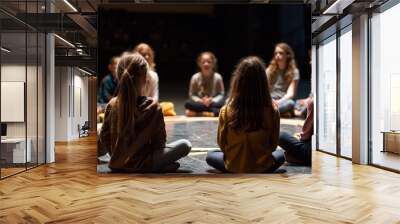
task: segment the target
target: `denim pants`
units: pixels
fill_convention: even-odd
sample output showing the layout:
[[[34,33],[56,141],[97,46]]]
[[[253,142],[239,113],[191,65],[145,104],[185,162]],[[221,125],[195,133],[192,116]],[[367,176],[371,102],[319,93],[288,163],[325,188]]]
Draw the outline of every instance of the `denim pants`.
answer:
[[[220,150],[216,150],[214,151],[209,151],[207,154],[206,160],[207,164],[216,169],[222,172],[230,172],[225,169],[224,160],[224,155],[222,151]],[[284,153],[280,150],[277,150],[271,153],[275,161],[274,165],[268,169],[263,172],[265,173],[272,173],[278,169],[285,161],[284,157]]]
[[[216,117],[219,115],[220,108],[224,105],[224,102],[214,102],[208,107],[201,103],[193,101],[194,100],[187,100],[185,104],[185,108],[192,111],[197,112],[213,112]]]
[[[286,132],[282,132],[280,133],[279,142],[279,146],[283,149],[285,150],[286,160],[291,163],[294,163],[311,166],[311,140],[307,141],[303,141],[299,140],[290,134]]]
[[[288,100],[284,100],[280,102],[279,106],[279,110],[280,114],[287,113],[285,112],[290,112],[294,110],[295,104],[294,100],[290,99],[286,99]]]

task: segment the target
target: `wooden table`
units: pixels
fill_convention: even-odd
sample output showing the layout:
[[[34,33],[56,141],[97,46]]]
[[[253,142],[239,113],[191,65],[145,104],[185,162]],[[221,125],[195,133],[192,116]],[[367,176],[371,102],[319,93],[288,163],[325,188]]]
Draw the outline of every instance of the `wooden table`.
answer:
[[[4,159],[6,163],[12,163],[17,164],[22,163],[31,162],[31,155],[32,157],[31,148],[32,142],[30,138],[24,139],[26,138],[6,138],[1,140],[2,159]],[[27,142],[27,147],[25,147],[25,146]]]
[[[383,148],[382,152],[390,152],[398,154],[400,154],[400,131],[384,131],[380,132],[383,134]]]

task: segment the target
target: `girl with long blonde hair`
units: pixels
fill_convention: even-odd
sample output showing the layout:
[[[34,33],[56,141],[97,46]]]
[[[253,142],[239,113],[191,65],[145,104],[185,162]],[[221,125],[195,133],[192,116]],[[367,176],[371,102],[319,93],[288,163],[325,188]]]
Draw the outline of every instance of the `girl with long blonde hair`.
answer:
[[[294,51],[292,49],[288,44],[284,43],[278,43],[275,47],[274,55],[266,71],[271,91],[271,96],[274,100],[279,106],[279,112],[282,114],[289,112],[291,117],[294,107],[295,103],[293,99],[295,97],[300,76],[299,71],[296,64]]]
[[[191,148],[191,144],[186,140],[179,140],[170,144],[166,145],[166,133],[164,119],[159,104],[152,99],[142,95],[142,87],[145,83],[149,67],[144,57],[137,53],[123,53],[118,63],[116,72],[119,78],[119,86],[117,95],[108,104],[105,112],[104,123],[101,129],[100,136],[100,145],[109,151],[111,158],[109,162],[109,166],[113,171],[146,172],[161,172],[175,170],[179,167],[177,160],[187,155]]]
[[[155,70],[155,55],[154,51],[151,46],[146,43],[140,43],[134,48],[133,52],[135,52],[141,54],[146,60],[149,65],[149,70],[147,76],[145,85],[143,87],[143,95],[148,97],[152,97],[155,101],[159,101],[159,79],[158,75]]]

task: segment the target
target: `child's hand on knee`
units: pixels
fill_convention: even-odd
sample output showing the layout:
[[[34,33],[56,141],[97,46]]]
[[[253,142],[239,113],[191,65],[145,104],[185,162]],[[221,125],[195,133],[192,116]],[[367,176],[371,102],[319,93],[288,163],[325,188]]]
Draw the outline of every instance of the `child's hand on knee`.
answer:
[[[296,139],[300,139],[301,137],[301,133],[299,132],[296,133],[292,136],[296,138]]]

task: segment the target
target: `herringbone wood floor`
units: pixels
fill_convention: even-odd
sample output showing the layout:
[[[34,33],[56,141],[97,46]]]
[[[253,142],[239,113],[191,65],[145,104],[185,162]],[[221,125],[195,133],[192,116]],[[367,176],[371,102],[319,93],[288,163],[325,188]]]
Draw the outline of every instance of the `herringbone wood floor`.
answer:
[[[318,152],[313,153],[313,167],[311,175],[303,174],[288,175],[282,174],[206,176],[153,176],[117,174],[96,175],[96,146],[95,137],[65,144],[57,144],[57,163],[40,167],[10,178],[0,181],[0,223],[178,223],[323,223],[400,223],[400,175],[368,166],[351,165],[351,162]]]

